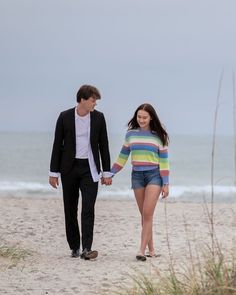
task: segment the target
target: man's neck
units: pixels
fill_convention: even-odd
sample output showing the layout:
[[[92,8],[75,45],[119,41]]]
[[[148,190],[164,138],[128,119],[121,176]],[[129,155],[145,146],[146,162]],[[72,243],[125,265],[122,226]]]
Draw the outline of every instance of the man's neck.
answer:
[[[89,112],[90,111],[85,110],[79,103],[76,108],[76,111],[78,115],[82,117],[82,116],[86,116]]]

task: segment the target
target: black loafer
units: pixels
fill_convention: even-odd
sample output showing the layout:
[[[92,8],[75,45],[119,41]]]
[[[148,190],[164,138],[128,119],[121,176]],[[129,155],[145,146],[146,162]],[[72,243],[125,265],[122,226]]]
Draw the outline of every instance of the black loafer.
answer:
[[[88,260],[97,258],[98,254],[98,251],[93,250],[92,252],[92,250],[88,251],[86,248],[82,253],[81,255],[81,259],[83,259]]]
[[[78,258],[80,255],[80,250],[78,249],[73,249],[71,253],[71,257],[74,258]]]
[[[161,257],[161,254],[153,254],[155,255],[146,254],[145,256],[150,258],[154,258]]]
[[[139,254],[137,256],[136,254],[136,259],[139,261],[146,261],[147,260],[146,256]]]

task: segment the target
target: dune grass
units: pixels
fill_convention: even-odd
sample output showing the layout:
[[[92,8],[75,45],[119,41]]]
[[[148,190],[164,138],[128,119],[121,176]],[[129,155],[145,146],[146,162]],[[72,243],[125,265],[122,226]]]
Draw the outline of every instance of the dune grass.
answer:
[[[11,245],[4,244],[0,245],[0,259],[6,262],[3,264],[7,265],[8,269],[10,267],[16,266],[19,262],[32,255],[32,251],[25,249],[22,248],[17,245]]]
[[[183,264],[183,266],[177,270],[171,262],[169,264],[169,270],[166,272],[160,272],[156,267],[155,274],[151,276],[143,274],[137,274],[136,276],[132,276],[133,283],[133,287],[124,289],[120,292],[116,293],[122,295],[229,295],[236,294],[236,251],[232,251],[223,255],[218,243],[214,243],[214,251],[212,251],[211,247],[207,246],[202,251],[195,259],[191,258]]]

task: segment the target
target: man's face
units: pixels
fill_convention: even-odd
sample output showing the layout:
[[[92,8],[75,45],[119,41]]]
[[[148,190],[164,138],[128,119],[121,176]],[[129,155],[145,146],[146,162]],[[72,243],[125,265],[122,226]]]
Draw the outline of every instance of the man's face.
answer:
[[[96,103],[97,99],[91,96],[92,97],[90,97],[86,100],[82,98],[81,100],[81,104],[86,111],[89,112],[93,111],[96,105],[97,105]]]

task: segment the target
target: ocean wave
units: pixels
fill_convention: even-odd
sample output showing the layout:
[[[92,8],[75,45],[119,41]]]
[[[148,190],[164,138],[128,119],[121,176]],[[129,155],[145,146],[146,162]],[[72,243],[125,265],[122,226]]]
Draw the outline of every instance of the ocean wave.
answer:
[[[4,181],[0,182],[0,192],[51,192],[52,190],[52,188],[48,185],[50,184],[44,184],[36,182],[32,182],[14,181]]]
[[[48,183],[31,182],[15,181],[2,181],[0,184],[0,193],[15,193],[13,194],[21,193],[27,193],[44,194],[51,193],[49,194],[57,193],[61,193],[61,185],[57,191],[51,187]],[[204,197],[208,200],[211,196],[212,189],[210,185],[206,185],[202,186],[170,186],[170,192],[169,197],[174,199],[195,200],[195,201],[199,200],[201,201]],[[134,195],[132,190],[127,187],[118,187],[114,185],[109,187],[99,186],[98,197],[103,198],[111,197],[116,198],[133,198]],[[236,186],[214,186],[214,197],[219,198],[231,200],[236,200]]]
[[[204,186],[170,186],[170,190],[169,197],[172,198],[176,199],[202,201],[205,197],[207,201],[211,198],[212,190],[211,186],[210,185],[206,185]],[[235,199],[236,202],[236,186],[214,186],[214,196],[218,201],[218,199],[222,199],[226,200],[227,199],[231,201]],[[115,190],[109,189],[101,189],[99,193],[100,196],[104,196],[105,197],[109,196],[120,197],[126,197],[130,198],[134,195],[132,190],[130,189],[125,188],[121,189],[117,189]]]

